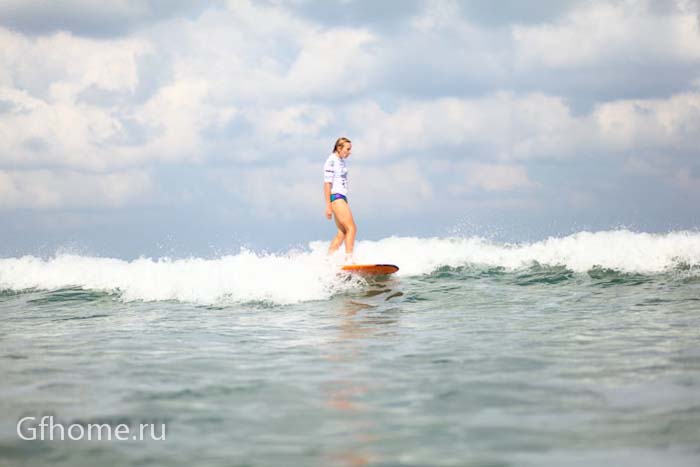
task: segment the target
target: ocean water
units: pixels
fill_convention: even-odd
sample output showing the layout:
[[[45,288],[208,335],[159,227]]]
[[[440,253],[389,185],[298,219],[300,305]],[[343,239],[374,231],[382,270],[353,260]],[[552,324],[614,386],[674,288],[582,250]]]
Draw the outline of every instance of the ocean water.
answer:
[[[325,257],[326,242],[313,242],[306,248],[277,255],[248,251],[218,258],[144,258],[129,260],[62,254],[45,258],[30,256],[0,259],[0,465],[118,466],[416,465],[557,466],[567,465],[700,466],[700,232],[649,234],[620,230],[577,234],[530,243],[505,245],[480,238],[392,238],[357,243],[358,262],[396,263],[401,269],[395,276],[371,281],[338,273],[338,266]],[[164,439],[128,440],[22,440],[16,429],[21,418],[50,416],[67,425],[80,421],[153,422],[165,427]]]

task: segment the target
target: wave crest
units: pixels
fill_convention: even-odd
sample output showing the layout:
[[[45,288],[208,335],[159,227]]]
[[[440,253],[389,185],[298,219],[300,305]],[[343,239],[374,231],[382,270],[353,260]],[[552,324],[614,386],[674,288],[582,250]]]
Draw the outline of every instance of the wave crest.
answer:
[[[259,254],[248,250],[214,259],[193,258],[181,259],[159,258],[141,258],[130,261],[113,258],[61,255],[46,259],[29,256],[0,259],[0,291],[5,295],[28,289],[56,290],[74,287],[116,294],[123,300],[163,301],[172,300],[208,304],[252,302],[282,304],[328,299],[334,295],[357,287],[361,282],[338,274],[338,265],[326,257],[327,242],[311,242],[307,251],[291,251],[285,254]],[[619,275],[645,276],[678,270],[686,277],[700,276],[700,232],[675,232],[664,234],[637,233],[624,230],[597,232],[580,232],[569,236],[519,244],[496,243],[479,237],[461,238],[429,238],[391,237],[376,241],[360,241],[356,248],[356,260],[362,263],[392,263],[400,266],[399,276],[417,276],[434,273],[449,276],[452,269],[470,266],[469,277],[476,279],[495,275],[516,273],[521,283],[555,284],[569,279],[573,273],[587,273],[593,279],[613,285],[621,280]],[[623,282],[630,283],[628,276]]]

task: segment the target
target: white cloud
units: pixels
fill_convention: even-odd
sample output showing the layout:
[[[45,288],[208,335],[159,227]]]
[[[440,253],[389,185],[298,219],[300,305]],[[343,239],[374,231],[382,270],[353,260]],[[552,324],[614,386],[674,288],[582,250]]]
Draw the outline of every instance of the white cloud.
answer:
[[[537,159],[559,159],[590,155],[603,156],[636,150],[663,149],[667,151],[695,151],[700,140],[700,93],[683,93],[664,99],[634,99],[609,102],[597,106],[591,114],[574,116],[563,98],[538,94],[518,95],[500,93],[476,99],[447,98],[422,101],[407,101],[392,111],[386,111],[373,101],[366,101],[350,107],[348,117],[357,152],[374,161],[397,157],[408,152],[420,152],[437,155],[449,148],[457,149],[462,158],[504,162]]]
[[[313,164],[297,159],[280,159],[279,164],[274,166],[264,166],[235,169],[220,169],[210,172],[210,178],[224,189],[233,194],[243,201],[245,206],[255,212],[256,216],[265,219],[291,219],[315,214],[322,215],[324,206],[323,200],[322,161],[317,164]]]
[[[13,167],[67,167],[77,169],[103,170],[112,166],[123,166],[125,161],[118,148],[110,148],[110,140],[121,132],[120,109],[89,105],[79,100],[80,93],[92,87],[108,92],[132,92],[138,82],[136,59],[152,50],[147,42],[135,39],[103,41],[74,37],[66,33],[30,39],[0,28],[0,41],[5,46],[0,57],[0,70],[6,70],[0,77],[0,99],[9,106],[9,110],[0,114],[0,129],[3,145],[0,155],[0,164]]]
[[[636,149],[655,149],[696,151],[700,142],[700,93],[685,93],[672,96],[668,99],[624,100],[602,104],[595,110],[593,118],[597,128],[597,133],[606,150],[626,151]]]
[[[0,55],[0,68],[4,70],[0,84],[26,90],[35,96],[54,101],[73,101],[79,92],[92,85],[105,90],[133,90],[138,80],[136,65],[137,57],[154,52],[150,43],[138,38],[99,40],[76,37],[68,33],[62,32],[36,38],[31,38],[0,28],[0,42],[3,46]]]
[[[371,100],[350,107],[348,119],[357,136],[358,143],[356,147],[376,159],[409,151],[423,151],[433,148],[472,146],[487,147],[474,154],[463,154],[467,157],[507,160],[543,157],[566,157],[585,136],[586,129],[570,112],[563,99],[539,94],[518,96],[508,93],[499,93],[475,99],[444,98],[426,101],[406,101],[393,112],[386,112]]]
[[[285,87],[288,94],[299,93],[305,96],[329,96],[340,97],[355,94],[366,89],[372,77],[376,58],[369,50],[374,37],[367,31],[344,28],[320,31],[310,35],[301,45],[301,50],[285,79]]]
[[[520,67],[544,66],[555,68],[568,68],[597,65],[622,60],[628,63],[641,63],[653,58],[672,59],[684,61],[697,61],[700,57],[697,15],[687,10],[680,10],[664,15],[653,14],[646,2],[626,1],[613,3],[588,2],[556,22],[532,26],[514,25],[511,30],[516,49],[517,62]]]
[[[674,173],[671,181],[678,184],[687,192],[693,194],[697,203],[700,199],[700,176],[694,176],[690,168],[684,167]]]
[[[140,147],[120,149],[120,152],[136,160],[191,161],[205,160],[206,156],[203,152],[205,142],[201,131],[207,128],[224,126],[240,111],[232,106],[212,102],[210,98],[210,83],[205,80],[192,80],[182,79],[161,88],[153,98],[146,102],[135,117],[138,122],[145,126],[154,126],[158,131]]]
[[[92,0],[64,0],[57,2],[42,0],[3,0],[0,4],[0,24],[28,34],[49,34],[59,31],[70,31],[75,34],[102,37],[116,36],[121,35],[140,25],[152,23],[177,14],[194,14],[204,8],[217,2],[191,2],[187,0],[169,0],[165,2],[158,0],[111,0],[103,2],[96,2]]]
[[[131,103],[121,100],[105,105],[90,104],[81,99],[81,94],[92,89],[131,95],[142,78],[138,74],[137,59],[154,51],[152,44],[143,40],[97,40],[74,37],[64,32],[31,40],[0,29],[0,40],[8,39],[9,51],[0,56],[0,69],[13,71],[4,75],[0,87],[0,98],[10,109],[0,115],[0,133],[3,137],[3,149],[0,153],[0,164],[13,167],[61,167],[82,170],[105,171],[143,165],[152,161],[170,161],[197,160],[202,158],[203,142],[200,132],[203,128],[226,124],[238,111],[227,103],[215,103],[210,99],[211,84],[208,80],[184,78],[167,83],[144,103]],[[135,141],[130,141],[128,125],[136,126],[142,136]]]
[[[259,217],[271,219],[296,219],[300,217],[323,216],[325,207],[323,196],[323,159],[318,159],[314,164],[299,159],[281,160],[278,166],[251,167],[240,169],[219,170],[210,173],[210,177],[224,189],[234,194]],[[435,192],[428,178],[416,160],[408,159],[402,162],[379,166],[366,165],[359,161],[350,161],[349,169],[350,201],[354,208],[370,210],[376,209],[378,203],[384,203],[392,208],[385,214],[389,216],[408,211],[416,212],[426,208],[434,199]]]
[[[536,187],[536,184],[531,181],[528,176],[527,170],[524,166],[481,164],[476,164],[466,168],[466,183],[463,188],[467,190],[477,188],[488,191],[495,192],[511,191],[517,189],[530,189]]]
[[[425,7],[421,14],[415,17],[411,22],[412,26],[423,33],[429,33],[462,23],[462,21],[454,21],[460,19],[460,11],[459,6],[455,1],[441,0],[437,1],[431,0],[425,3]]]
[[[0,89],[0,99],[12,104],[12,109],[0,115],[0,132],[3,142],[3,150],[0,154],[0,164],[12,167],[61,167],[81,170],[104,171],[139,166],[151,161],[196,160],[201,157],[202,139],[199,132],[202,128],[228,120],[235,113],[235,109],[210,107],[202,96],[206,94],[206,84],[179,82],[163,89],[134,114],[115,115],[114,109],[106,109],[77,102],[48,102],[11,89]],[[141,127],[146,136],[145,140],[132,144],[120,141],[129,137],[126,125],[130,122]]]
[[[175,21],[161,27],[158,35],[151,34],[153,40],[172,52],[175,74],[179,78],[208,80],[216,100],[259,105],[291,104],[304,99],[330,99],[351,95],[366,89],[373,77],[373,71],[378,59],[371,51],[376,37],[365,29],[353,28],[326,28],[302,19],[284,8],[245,1],[230,1],[227,9],[210,9],[195,20]],[[159,38],[164,34],[169,37],[176,33],[179,37],[176,49]]]
[[[640,175],[645,176],[654,175],[658,173],[658,166],[650,161],[644,158],[636,156],[626,158],[623,164],[623,169],[626,173],[634,175]]]
[[[662,153],[652,153],[641,156],[631,157],[625,160],[623,167],[624,172],[633,176],[652,177],[667,186],[671,186],[678,189],[686,195],[691,195],[695,202],[700,202],[700,173],[697,169],[700,165],[695,164],[695,169],[694,171],[692,161],[686,162],[676,160]]]
[[[366,86],[373,59],[365,47],[373,38],[367,31],[348,29],[324,29],[298,19],[282,8],[261,6],[245,2],[232,2],[228,10],[214,8],[193,20],[173,19],[131,38],[98,40],[74,36],[65,32],[32,38],[0,28],[0,98],[11,111],[0,113],[0,131],[4,135],[0,166],[33,168],[51,166],[80,170],[105,171],[141,166],[157,161],[201,161],[212,155],[206,152],[213,149],[222,155],[221,145],[209,140],[207,132],[227,133],[234,118],[251,126],[250,131],[225,137],[226,144],[239,143],[231,156],[240,160],[254,159],[267,152],[264,145],[317,136],[341,110],[310,103],[314,97],[337,98],[357,92]],[[160,56],[169,63],[170,73],[144,102],[134,98],[138,87],[147,77],[138,62],[147,56]],[[107,95],[107,102],[93,102],[83,97],[87,93]]]
[[[272,142],[292,136],[314,137],[319,135],[322,130],[330,124],[333,119],[332,110],[324,106],[302,104],[273,109],[267,108],[250,110],[247,114],[247,120],[253,124],[259,134],[268,141]]]
[[[500,201],[505,201],[504,195],[514,192],[521,197],[525,194],[531,195],[535,193],[536,189],[540,188],[540,184],[531,180],[526,166],[522,165],[501,163],[493,164],[466,162],[453,162],[449,163],[449,170],[452,176],[451,181],[445,185],[446,191],[450,196],[464,199],[468,199],[474,194],[479,191],[497,196]],[[531,198],[528,203],[532,202]]]
[[[290,5],[232,1],[214,5],[199,16],[165,19],[122,39],[89,39],[66,31],[32,38],[0,27],[0,169],[4,169],[4,205],[55,206],[74,203],[83,195],[51,180],[50,173],[85,182],[99,192],[97,180],[113,172],[123,175],[164,163],[252,162],[278,165],[233,170],[238,184],[234,192],[253,208],[285,217],[294,209],[317,212],[319,160],[340,133],[352,138],[358,162],[353,163],[356,202],[369,205],[376,197],[391,196],[398,185],[406,190],[397,204],[402,210],[431,203],[439,176],[424,169],[437,158],[446,160],[443,174],[469,165],[461,189],[496,193],[536,187],[528,177],[527,164],[536,159],[621,156],[627,160],[627,170],[647,170],[666,177],[679,172],[678,180],[692,187],[693,178],[677,171],[685,165],[675,159],[694,153],[700,138],[700,93],[687,91],[653,99],[618,99],[600,103],[585,115],[573,113],[565,95],[508,90],[507,81],[474,90],[451,77],[480,77],[483,81],[512,72],[513,58],[540,83],[538,73],[583,66],[622,67],[651,57],[661,63],[697,64],[700,57],[696,11],[686,7],[655,15],[645,2],[586,2],[554,22],[483,29],[458,14],[457,2],[433,2],[400,33],[318,24],[299,16]],[[419,75],[416,85],[423,93],[404,92],[400,82],[392,82],[406,68],[452,81],[454,88],[443,89]],[[154,12],[131,1],[110,2],[109,10],[123,18],[145,18]],[[150,57],[162,65],[162,79],[153,80],[141,64]],[[50,190],[20,187],[30,173],[49,184]],[[288,179],[275,198],[268,195],[271,188],[260,180]],[[641,154],[653,150],[670,160],[663,168]],[[134,176],[128,179],[137,187],[150,185]],[[415,69],[402,67],[404,60],[415,60]],[[71,12],[88,4],[71,1]],[[110,196],[104,191],[100,203],[110,205]],[[145,83],[153,86],[146,94],[138,91]],[[134,201],[125,194],[114,199]],[[287,163],[290,153],[298,162]],[[390,174],[398,183],[383,179]]]
[[[0,134],[2,138],[3,146],[0,156],[0,164],[12,167],[30,167],[53,166],[79,168],[95,168],[103,166],[107,161],[102,157],[105,151],[93,146],[92,142],[98,142],[111,134],[113,130],[107,114],[101,110],[63,102],[52,103],[30,96],[25,92],[9,88],[0,88],[0,98],[11,106],[10,110],[0,115]]]
[[[376,211],[380,205],[386,206],[381,209],[382,215],[391,216],[399,215],[404,212],[421,212],[434,200],[435,194],[433,187],[421,164],[416,159],[405,159],[398,162],[374,166],[352,161],[349,170],[349,184],[351,205],[364,209]]]
[[[25,208],[52,209],[77,208],[109,208],[120,207],[130,203],[144,201],[144,198],[155,194],[151,177],[147,172],[135,171],[119,172],[108,174],[94,174],[65,170],[38,170],[24,171],[6,170],[0,172],[0,209]]]

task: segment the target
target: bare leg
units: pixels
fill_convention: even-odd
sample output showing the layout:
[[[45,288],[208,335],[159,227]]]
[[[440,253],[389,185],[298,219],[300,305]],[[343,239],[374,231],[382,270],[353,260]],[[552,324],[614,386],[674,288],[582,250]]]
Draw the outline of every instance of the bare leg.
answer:
[[[340,229],[337,234],[332,241],[330,245],[328,250],[328,254],[331,254],[335,252],[340,246],[343,242],[345,238],[345,235]]]
[[[332,203],[331,206],[336,223],[339,229],[339,233],[344,233],[345,251],[347,256],[353,254],[356,232],[356,227],[353,216],[348,204],[342,200],[337,200]],[[337,235],[334,241],[338,239]],[[337,244],[339,245],[342,240]]]

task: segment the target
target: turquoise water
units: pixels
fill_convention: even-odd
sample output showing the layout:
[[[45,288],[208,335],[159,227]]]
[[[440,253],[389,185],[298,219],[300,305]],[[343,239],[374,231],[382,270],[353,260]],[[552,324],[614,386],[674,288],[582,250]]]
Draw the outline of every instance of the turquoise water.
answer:
[[[390,278],[371,282],[325,273],[337,266],[327,263],[313,243],[308,250],[274,256],[244,252],[231,258],[127,261],[76,256],[0,259],[0,368],[0,465],[497,465],[698,465],[700,461],[700,235],[691,232],[656,236],[624,232],[584,234],[525,245],[498,245],[478,239],[388,239],[358,244],[359,257],[383,254],[401,266],[396,250],[411,264]],[[166,440],[137,441],[23,441],[16,432],[17,422],[24,416],[50,413],[63,420],[157,420],[166,424]],[[239,277],[222,279],[222,270]]]

